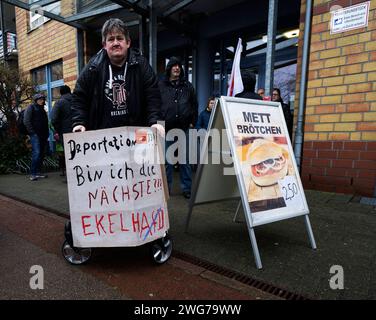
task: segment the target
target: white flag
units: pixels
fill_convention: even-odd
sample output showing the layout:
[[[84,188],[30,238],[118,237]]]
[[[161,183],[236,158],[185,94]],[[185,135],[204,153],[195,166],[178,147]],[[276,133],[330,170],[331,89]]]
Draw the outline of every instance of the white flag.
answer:
[[[231,75],[229,83],[228,88],[227,96],[234,96],[239,93],[241,93],[244,89],[244,88],[241,76],[240,67],[240,63],[242,48],[242,42],[241,38],[239,38],[238,43],[234,57]]]

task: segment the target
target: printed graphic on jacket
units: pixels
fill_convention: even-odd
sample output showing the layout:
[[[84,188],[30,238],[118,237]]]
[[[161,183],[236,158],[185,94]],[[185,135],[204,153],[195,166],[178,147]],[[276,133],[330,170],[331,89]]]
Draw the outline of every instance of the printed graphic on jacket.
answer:
[[[112,107],[110,113],[111,117],[122,116],[128,114],[128,110],[127,101],[128,93],[125,87],[125,84],[123,74],[113,75],[112,88],[111,87],[110,79],[107,81],[105,87],[105,97],[112,103]]]

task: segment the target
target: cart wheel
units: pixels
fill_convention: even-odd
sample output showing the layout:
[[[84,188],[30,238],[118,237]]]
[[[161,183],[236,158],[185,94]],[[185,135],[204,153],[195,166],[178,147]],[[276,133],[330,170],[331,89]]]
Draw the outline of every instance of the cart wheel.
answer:
[[[152,257],[154,262],[158,264],[162,264],[166,262],[170,257],[172,252],[172,248],[173,246],[171,237],[167,234],[164,237],[155,241],[151,244],[151,251]]]
[[[90,248],[81,248],[73,247],[69,244],[67,240],[65,240],[62,247],[62,253],[65,259],[71,264],[76,265],[80,265],[85,263],[90,260],[92,253],[92,249]]]

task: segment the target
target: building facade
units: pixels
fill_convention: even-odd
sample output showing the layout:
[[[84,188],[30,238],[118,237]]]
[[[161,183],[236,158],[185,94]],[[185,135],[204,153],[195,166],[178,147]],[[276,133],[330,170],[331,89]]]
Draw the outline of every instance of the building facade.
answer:
[[[376,179],[376,1],[370,1],[368,21],[368,26],[338,33],[330,33],[331,11],[367,2],[365,1],[344,0],[340,1],[316,0],[313,6],[308,78],[306,97],[303,158],[302,169],[302,181],[306,188],[342,193],[357,194],[371,197],[375,197]],[[302,37],[299,46],[297,93],[297,100],[299,95]],[[301,9],[302,16],[300,29],[304,30],[305,0]]]
[[[42,21],[38,24],[31,25],[31,16],[30,12],[20,8],[16,8],[16,21],[18,41],[18,62],[20,71],[23,75],[30,76],[41,91],[45,92],[48,98],[47,102],[48,110],[50,112],[54,103],[59,97],[59,87],[64,84],[74,87],[78,72],[77,51],[76,47],[77,43],[77,30],[73,27],[67,25],[54,20]]]
[[[301,176],[305,188],[373,197],[376,196],[376,1],[370,1],[367,27],[333,34],[330,29],[331,11],[366,2],[355,0],[314,0],[313,5],[309,54],[308,79],[304,115],[304,142],[302,155]],[[229,43],[236,43],[239,35],[255,40],[260,38],[266,31],[268,1],[251,4],[246,1],[237,1],[236,5],[214,12],[199,21],[199,15],[195,15],[199,32],[193,42],[181,36],[187,30],[178,30],[174,24],[170,27],[158,31],[158,58],[160,63],[168,53],[178,51],[180,42],[187,58],[191,55],[198,58],[186,62],[193,74],[193,81],[203,107],[216,86],[224,94],[224,84],[232,63],[229,59]],[[78,50],[79,30],[69,25],[53,20],[39,22],[30,12],[21,8],[16,8],[16,17],[19,59],[19,68],[23,73],[32,76],[39,89],[47,92],[49,111],[59,95],[57,88],[64,83],[73,88],[80,69],[80,50],[85,63],[100,47],[99,27],[110,14],[103,14],[97,20],[91,19],[92,26],[97,32],[84,32],[82,49]],[[299,97],[306,0],[300,2],[300,26],[297,20],[300,31],[297,54],[293,39],[286,40],[289,46],[284,47],[282,42],[276,44],[284,49],[275,55],[282,67],[292,62],[297,64],[294,110],[295,125],[299,108]],[[265,67],[265,47],[248,48],[242,59],[242,68],[252,68],[258,75],[258,79],[264,79]],[[281,31],[293,27],[294,23],[290,24],[292,16],[280,0],[281,19],[278,27]],[[59,9],[62,15],[69,15],[73,10],[70,1],[60,1],[65,5]],[[192,6],[202,3],[209,1],[195,1]],[[254,13],[254,20],[248,17]],[[254,10],[248,11],[250,4]],[[228,17],[237,16],[236,20]]]

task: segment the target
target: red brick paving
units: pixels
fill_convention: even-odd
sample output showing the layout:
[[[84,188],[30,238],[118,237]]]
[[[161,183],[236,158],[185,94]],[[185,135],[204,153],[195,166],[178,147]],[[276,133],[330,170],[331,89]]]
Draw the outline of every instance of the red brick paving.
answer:
[[[213,275],[208,271],[204,269],[172,257],[167,263],[159,266],[152,262],[146,246],[134,248],[116,248],[96,249],[89,264],[84,266],[72,266],[90,274],[116,288],[125,295],[133,299],[184,300],[206,299],[213,300],[238,300],[275,299],[276,297],[245,285],[218,275]],[[0,195],[0,223],[10,231],[16,234],[47,252],[61,256],[61,263],[66,263],[61,254],[61,246],[64,238],[63,234],[65,219],[48,212]]]

